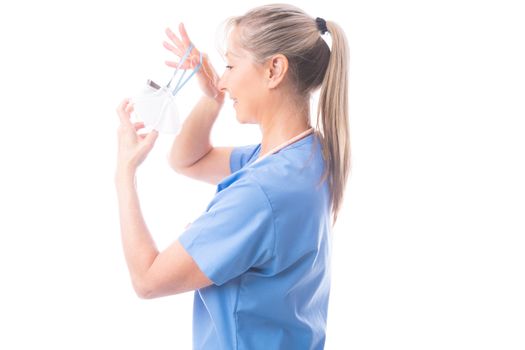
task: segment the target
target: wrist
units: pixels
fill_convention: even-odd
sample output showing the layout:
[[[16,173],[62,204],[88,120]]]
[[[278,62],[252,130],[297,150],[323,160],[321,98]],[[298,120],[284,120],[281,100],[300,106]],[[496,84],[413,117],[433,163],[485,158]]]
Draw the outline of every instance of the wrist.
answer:
[[[124,167],[118,166],[116,171],[115,174],[115,183],[117,186],[120,185],[127,185],[131,184],[134,185],[135,181],[136,170],[132,168],[128,167]]]
[[[215,102],[221,106],[224,104],[225,98],[225,93],[223,92],[218,92],[216,96],[214,98]]]
[[[205,94],[204,97],[206,97],[209,102],[209,103],[214,105],[214,107],[219,109],[222,108],[223,105],[225,100],[225,93],[223,92],[217,92],[215,96],[210,96]]]

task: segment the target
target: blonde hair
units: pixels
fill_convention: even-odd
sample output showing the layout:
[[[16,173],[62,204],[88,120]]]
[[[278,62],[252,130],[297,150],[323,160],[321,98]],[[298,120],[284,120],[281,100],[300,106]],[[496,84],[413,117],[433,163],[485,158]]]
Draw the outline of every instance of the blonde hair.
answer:
[[[331,51],[318,29],[316,20],[297,7],[287,4],[269,4],[254,8],[243,15],[230,17],[223,22],[226,37],[232,28],[239,28],[239,45],[251,54],[254,61],[259,64],[263,64],[269,58],[278,53],[285,55],[289,63],[289,79],[296,100],[310,100],[312,93],[321,88],[317,113],[317,122],[315,130],[321,141],[325,166],[325,170],[321,178],[321,183],[328,178],[333,226],[337,220],[337,216],[342,204],[346,185],[350,170],[350,141],[348,111],[348,71],[349,51],[345,34],[339,25],[331,21],[326,21],[326,27],[331,36]]]

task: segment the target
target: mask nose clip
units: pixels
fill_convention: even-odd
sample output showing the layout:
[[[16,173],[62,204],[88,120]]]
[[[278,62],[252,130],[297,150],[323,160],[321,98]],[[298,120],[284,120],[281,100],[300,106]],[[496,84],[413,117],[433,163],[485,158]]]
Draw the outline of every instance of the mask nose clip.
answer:
[[[159,85],[150,79],[147,80],[147,85],[151,87],[156,90],[160,89],[160,85]]]

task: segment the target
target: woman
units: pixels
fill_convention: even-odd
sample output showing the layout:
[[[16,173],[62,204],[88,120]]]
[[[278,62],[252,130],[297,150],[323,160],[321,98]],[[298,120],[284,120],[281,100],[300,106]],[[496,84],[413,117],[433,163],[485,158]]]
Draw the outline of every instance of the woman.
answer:
[[[147,135],[137,135],[142,123],[131,124],[129,117],[132,107],[126,99],[117,109],[121,122],[119,130],[119,152],[116,178],[124,252],[134,287],[140,297],[152,298],[194,290],[193,341],[195,349],[322,349],[324,345],[330,284],[331,231],[341,205],[350,165],[347,89],[348,46],[343,32],[337,24],[313,18],[294,6],[280,4],[262,6],[228,20],[227,68],[220,80],[205,56],[198,77],[204,95],[187,118],[169,156],[170,165],[179,173],[217,185],[217,192],[204,213],[191,224],[169,248],[159,254],[143,220],[134,186],[135,171],[154,145],[158,132],[153,131]],[[213,147],[209,141],[210,131],[223,104],[226,92],[232,98],[239,123],[259,123],[262,134],[262,143],[240,147]],[[181,41],[168,28],[167,33],[173,44],[164,43],[165,47],[180,57],[191,43],[181,23]],[[310,126],[309,104],[312,93],[321,88],[316,129]],[[199,52],[195,47],[183,69],[193,69]],[[331,49],[322,37],[327,31],[333,40]],[[166,62],[174,68],[178,62]]]

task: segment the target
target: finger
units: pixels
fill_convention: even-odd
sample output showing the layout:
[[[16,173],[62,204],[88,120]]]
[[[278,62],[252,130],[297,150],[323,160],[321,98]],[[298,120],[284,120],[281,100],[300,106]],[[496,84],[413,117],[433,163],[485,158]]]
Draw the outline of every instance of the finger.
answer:
[[[147,144],[151,146],[153,146],[154,143],[158,136],[158,131],[156,130],[152,130],[151,132],[146,135],[144,139]]]
[[[158,131],[156,130],[152,130],[152,131],[146,134],[138,134],[140,141],[144,141],[144,143],[148,148],[153,146],[154,143],[158,136]]]
[[[133,124],[135,131],[136,129],[136,131],[141,129],[144,128],[144,122],[136,122]]]
[[[127,120],[129,121],[129,125],[131,125],[131,118],[130,116],[133,111],[134,111],[134,107],[131,101],[129,101],[129,102],[125,108],[124,111],[127,116]]]
[[[119,104],[116,109],[118,113],[119,110],[123,110],[128,103],[129,103],[129,99],[127,98],[126,98],[122,100]]]
[[[177,62],[165,61],[166,65],[167,65],[174,68],[178,68],[180,63],[181,62]],[[184,61],[184,62],[181,67],[183,69],[188,69],[189,67],[189,63],[188,65],[187,61]]]
[[[181,22],[179,25],[179,32],[180,30],[182,40],[185,45],[185,46],[189,46],[191,44],[191,40],[190,40],[188,35],[186,31],[183,23]]]
[[[126,112],[126,108],[127,108],[130,102],[130,98],[125,98],[119,105],[117,108],[117,113],[122,124],[129,125],[131,125],[129,112]]]
[[[213,67],[210,63],[208,59],[208,55],[204,53],[203,52],[202,65],[200,70],[207,76],[207,78],[214,82],[218,80],[218,76]]]
[[[164,47],[178,56],[181,57],[183,56],[182,52],[176,47],[165,41],[163,41],[163,45]]]
[[[181,22],[179,26],[179,30],[181,34],[181,37],[185,46],[185,47],[189,47],[192,43],[186,31],[184,24]],[[194,45],[191,51],[190,58],[194,63],[199,61],[200,53],[198,49],[196,49]]]
[[[126,113],[131,114],[129,113],[133,112],[134,108],[132,103],[131,102],[126,106],[125,111]]]
[[[177,38],[177,37],[171,30],[170,28],[167,28],[165,31],[170,40],[172,40],[174,44],[178,47],[182,49],[182,48],[186,46]]]

